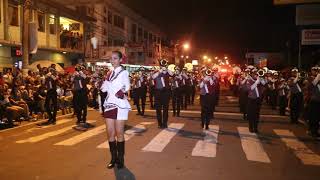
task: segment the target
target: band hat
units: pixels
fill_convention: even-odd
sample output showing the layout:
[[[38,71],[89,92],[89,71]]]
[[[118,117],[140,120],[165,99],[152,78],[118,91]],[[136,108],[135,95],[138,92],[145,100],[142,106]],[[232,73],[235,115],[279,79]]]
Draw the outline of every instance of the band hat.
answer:
[[[250,72],[250,70],[251,69],[247,68],[243,71],[248,72]]]
[[[298,72],[298,69],[296,68],[294,68],[290,71],[293,72]]]
[[[319,70],[320,68],[316,66],[315,66],[310,69],[312,70]]]
[[[281,78],[280,81],[281,82],[285,81],[285,79],[283,78]]]
[[[254,66],[250,65],[248,66],[247,67],[247,68],[252,70],[252,69],[256,68]]]

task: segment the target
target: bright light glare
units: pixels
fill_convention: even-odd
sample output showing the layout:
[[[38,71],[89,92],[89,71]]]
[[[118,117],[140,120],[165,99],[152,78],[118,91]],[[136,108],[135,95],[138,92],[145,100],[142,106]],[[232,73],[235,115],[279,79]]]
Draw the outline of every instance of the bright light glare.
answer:
[[[204,54],[203,59],[207,59],[209,58],[205,55]]]
[[[190,46],[189,43],[185,43],[183,46],[184,49],[187,50],[191,47]]]
[[[227,69],[221,69],[221,72],[227,72]]]

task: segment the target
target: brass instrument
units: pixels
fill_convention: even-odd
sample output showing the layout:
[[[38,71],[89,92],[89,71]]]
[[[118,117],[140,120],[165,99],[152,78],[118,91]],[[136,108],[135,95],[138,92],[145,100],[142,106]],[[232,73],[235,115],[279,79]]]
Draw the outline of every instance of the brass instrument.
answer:
[[[163,67],[167,67],[168,65],[168,61],[165,59],[161,59],[159,62],[160,66]]]
[[[265,74],[266,73],[264,69],[259,69],[257,72],[257,73],[259,77],[263,77]]]
[[[308,77],[308,73],[304,71],[303,71],[299,73],[299,77],[303,79],[307,78]]]
[[[75,66],[75,70],[79,72],[80,71],[82,71],[86,69],[86,67],[84,65],[78,64]]]
[[[212,70],[211,69],[207,69],[205,72],[205,73],[207,76],[211,76],[212,74]]]

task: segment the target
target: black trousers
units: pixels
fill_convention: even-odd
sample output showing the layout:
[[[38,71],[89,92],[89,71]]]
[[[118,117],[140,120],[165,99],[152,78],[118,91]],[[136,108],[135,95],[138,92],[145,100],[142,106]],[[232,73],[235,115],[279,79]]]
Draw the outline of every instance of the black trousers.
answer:
[[[185,104],[184,105],[186,110],[187,108],[187,106],[191,104],[191,86],[190,85],[186,85],[185,88],[186,88],[185,93]]]
[[[245,90],[241,88],[239,91],[239,104],[240,112],[244,114],[245,116],[247,113],[247,106],[248,96],[248,92]]]
[[[56,122],[56,116],[58,107],[57,100],[57,93],[55,89],[50,89],[52,90],[48,90],[45,101],[45,105],[46,111],[48,115],[49,119],[49,121]]]
[[[212,95],[207,94],[205,95],[200,95],[201,112],[201,118],[202,126],[204,125],[208,126],[210,124],[210,120],[212,115],[211,112],[212,114],[212,101],[211,103],[212,99]]]
[[[156,89],[155,92],[155,104],[156,112],[158,123],[158,125],[162,127],[163,126],[167,126],[168,118],[168,110],[170,95],[170,90],[165,88],[164,88],[160,90]]]
[[[191,104],[193,105],[194,104],[194,100],[196,91],[196,87],[194,86],[195,85],[191,86]]]
[[[303,106],[303,94],[301,93],[297,93],[295,94],[291,94],[290,101],[290,118],[292,123],[297,123],[299,118],[300,117]]]
[[[248,108],[247,114],[247,118],[249,122],[249,128],[250,132],[257,132],[259,120],[260,112],[260,107],[261,101],[260,103],[260,98],[255,99],[249,98],[248,97],[247,110]]]
[[[219,81],[217,85],[216,84],[215,92],[216,96],[214,97],[216,97],[216,101],[215,102],[217,106],[219,104],[220,94],[220,86]]]
[[[310,131],[312,135],[316,136],[318,134],[320,118],[319,115],[320,106],[320,102],[311,100],[308,105],[309,107],[308,113],[309,125],[309,131]]]
[[[279,96],[279,101],[278,99],[279,105],[279,111],[280,115],[284,116],[285,114],[286,109],[287,105],[287,97],[285,96]]]
[[[172,92],[172,101],[173,115],[176,116],[174,115],[180,116],[180,110],[182,98],[180,91],[180,88],[175,88],[177,89],[173,89]]]
[[[149,96],[150,106],[152,110],[154,107],[154,90],[155,92],[154,86],[150,86],[149,89]]]
[[[139,114],[144,115],[145,110],[146,94],[146,92],[147,94],[146,89],[143,89],[142,87],[140,88],[135,89],[134,103],[136,106]],[[140,99],[141,101],[141,108],[140,105]]]
[[[82,90],[78,90],[74,91],[74,97],[73,95],[74,101],[74,109],[77,117],[77,121],[78,123],[82,122],[84,123],[86,122],[87,112],[88,98],[87,94],[87,90],[85,89],[80,89]]]
[[[275,90],[270,90],[270,104],[272,108],[272,109],[276,109],[277,103],[277,91]]]

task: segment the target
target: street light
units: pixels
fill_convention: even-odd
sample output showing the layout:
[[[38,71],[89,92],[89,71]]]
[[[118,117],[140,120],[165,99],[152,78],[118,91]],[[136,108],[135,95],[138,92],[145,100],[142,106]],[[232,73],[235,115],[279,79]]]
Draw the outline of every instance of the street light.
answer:
[[[187,43],[183,44],[184,51],[185,50],[189,50],[190,46],[189,43]]]
[[[218,56],[216,56],[215,59],[216,61],[218,58]]]
[[[190,58],[188,57],[190,56],[186,56],[186,59]]]
[[[208,59],[208,58],[205,54],[203,57],[204,60]]]
[[[227,60],[228,58],[229,57],[225,56],[224,59]]]
[[[210,59],[209,57],[208,62],[211,62],[211,58]]]
[[[184,58],[183,54],[181,57],[182,58]]]

